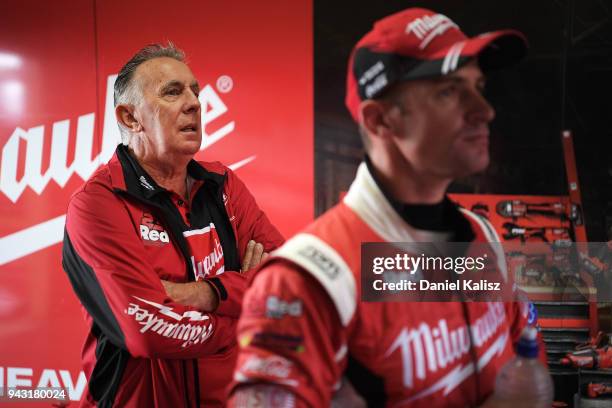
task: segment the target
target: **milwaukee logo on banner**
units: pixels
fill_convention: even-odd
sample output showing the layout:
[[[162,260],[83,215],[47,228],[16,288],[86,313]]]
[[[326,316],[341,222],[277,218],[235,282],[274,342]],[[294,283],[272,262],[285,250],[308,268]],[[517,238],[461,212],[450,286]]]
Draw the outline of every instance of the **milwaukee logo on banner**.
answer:
[[[42,175],[41,168],[45,129],[43,125],[34,127],[27,130],[17,127],[9,138],[2,150],[0,173],[0,191],[15,204],[27,186],[31,187],[37,194],[41,194],[52,178],[60,187],[64,187],[75,171],[83,180],[87,180],[100,165],[107,162],[112,156],[116,146],[120,141],[120,133],[115,119],[113,99],[113,86],[117,76],[113,75],[108,77],[105,105],[102,146],[100,154],[92,159],[92,152],[94,133],[94,112],[79,116],[77,124],[75,158],[71,166],[67,165],[68,142],[70,121],[66,119],[53,123],[50,164],[48,170]],[[202,129],[227,111],[227,107],[210,85],[206,85],[200,93],[199,98],[202,105]],[[220,140],[234,130],[234,120],[210,135],[203,132],[202,150]],[[19,181],[17,175],[20,140],[24,140],[26,144],[25,174]]]
[[[79,116],[77,120],[75,150],[74,160],[68,165],[70,119],[53,122],[52,129],[49,168],[43,173],[42,168],[45,139],[45,125],[33,126],[26,130],[17,126],[2,148],[0,168],[0,192],[12,202],[17,203],[25,188],[29,187],[40,196],[52,179],[63,188],[75,173],[83,180],[87,180],[100,165],[105,163],[111,158],[120,139],[120,134],[115,118],[113,98],[113,88],[117,75],[110,75],[107,80],[101,150],[97,156],[93,157],[95,113],[89,113]],[[65,219],[64,214],[0,238],[0,265],[15,260],[61,241]],[[201,103],[203,138],[201,150],[209,147],[234,131],[236,125],[233,120],[228,122],[210,134],[206,134],[206,126],[222,116],[229,110],[215,89],[207,83],[198,95]],[[223,76],[216,82],[220,92],[228,92],[231,88],[219,86],[231,82],[231,77]],[[253,155],[229,166],[232,170],[242,166],[254,159]],[[25,141],[25,166],[18,161]],[[18,170],[21,166],[24,170],[23,176],[19,179]]]

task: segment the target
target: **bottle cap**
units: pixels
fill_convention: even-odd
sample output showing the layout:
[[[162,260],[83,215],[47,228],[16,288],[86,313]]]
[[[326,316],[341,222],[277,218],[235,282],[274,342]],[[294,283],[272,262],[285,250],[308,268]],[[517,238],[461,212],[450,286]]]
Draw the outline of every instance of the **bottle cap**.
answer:
[[[523,331],[516,349],[517,354],[522,357],[527,358],[537,358],[539,353],[539,346],[537,340],[537,329],[532,326],[527,326]]]

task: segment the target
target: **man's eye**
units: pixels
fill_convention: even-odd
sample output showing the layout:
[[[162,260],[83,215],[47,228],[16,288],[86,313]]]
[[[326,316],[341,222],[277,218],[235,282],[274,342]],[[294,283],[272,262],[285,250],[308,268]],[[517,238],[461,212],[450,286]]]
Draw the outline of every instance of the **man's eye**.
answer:
[[[442,88],[438,93],[438,95],[441,97],[446,97],[454,95],[457,91],[457,86],[453,85],[452,85]]]
[[[176,96],[180,95],[181,91],[181,90],[177,88],[172,88],[174,89],[170,89],[165,93],[168,95]]]

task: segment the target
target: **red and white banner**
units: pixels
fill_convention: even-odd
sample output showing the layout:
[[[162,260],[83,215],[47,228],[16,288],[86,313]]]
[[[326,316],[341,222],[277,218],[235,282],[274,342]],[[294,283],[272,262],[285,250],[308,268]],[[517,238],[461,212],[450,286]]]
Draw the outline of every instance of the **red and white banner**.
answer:
[[[80,352],[85,333],[80,306],[61,267],[61,244],[66,206],[71,193],[112,155],[120,137],[113,113],[112,88],[118,70],[137,50],[146,44],[170,40],[187,53],[189,65],[201,84],[202,121],[205,135],[199,159],[222,162],[235,169],[275,225],[288,237],[313,218],[313,98],[312,1],[233,1],[227,2],[188,0],[183,2],[106,0],[102,1],[66,0],[47,2],[29,0],[4,2],[0,16],[0,280],[0,387],[66,387],[71,400],[79,400],[86,384],[80,369]]]

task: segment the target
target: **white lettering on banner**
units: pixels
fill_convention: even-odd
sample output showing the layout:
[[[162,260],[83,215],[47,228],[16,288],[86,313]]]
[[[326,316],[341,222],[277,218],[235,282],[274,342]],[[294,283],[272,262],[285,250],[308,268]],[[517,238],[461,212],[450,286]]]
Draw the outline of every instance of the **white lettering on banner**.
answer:
[[[31,377],[33,372],[32,368],[11,367],[7,367],[7,388],[27,387],[31,387],[32,383],[30,378],[26,379],[18,378],[24,376]]]
[[[57,375],[55,370],[45,369],[41,375],[38,383],[37,388],[60,388],[61,386]]]
[[[252,155],[244,159],[229,165],[227,166],[233,171],[234,171],[242,167],[256,159],[256,155]]]
[[[4,374],[5,368],[0,366],[0,396],[3,396],[3,391],[7,388],[17,388],[21,387],[30,388],[36,383],[36,388],[64,388],[68,393],[69,399],[73,401],[79,401],[86,386],[87,381],[84,372],[80,370],[75,384],[69,370],[57,370],[49,368],[43,369],[37,381],[34,375],[34,368],[6,367],[6,385],[4,382]]]
[[[59,373],[65,388],[68,392],[70,400],[80,400],[81,395],[85,387],[86,383],[86,379],[84,373],[82,370],[79,374],[76,385],[74,383],[70,374],[69,370],[59,370]]]
[[[77,120],[74,161],[68,166],[70,120],[66,119],[53,123],[51,135],[50,167],[43,173],[42,167],[45,138],[45,125],[34,126],[26,130],[20,127],[15,128],[0,152],[0,192],[15,204],[28,186],[39,195],[43,193],[50,180],[54,180],[62,189],[75,172],[82,180],[87,180],[99,166],[111,158],[121,138],[114,114],[113,89],[117,75],[110,75],[107,80],[102,139],[102,147],[98,156],[92,159],[95,117],[95,113],[89,113],[79,116]],[[41,250],[62,240],[65,215],[62,215],[0,238],[0,265],[7,263]],[[203,139],[201,150],[207,148],[230,134],[235,128],[235,121],[230,121],[210,134],[205,129],[229,110],[212,86],[205,85],[199,96],[202,107],[202,117]],[[20,141],[25,141],[25,165],[24,175],[18,180]],[[235,170],[254,160],[256,156],[252,155],[227,167]]]
[[[65,222],[65,214],[39,224],[0,238],[0,266],[13,260],[21,258],[34,252],[48,247],[62,240]]]
[[[56,371],[52,369],[45,369],[42,374],[38,382],[37,388],[47,388],[51,387],[56,388],[63,388],[67,390],[69,399],[72,400],[80,400],[81,395],[86,385],[86,379],[83,371],[79,373],[76,385],[73,383],[71,375],[68,370],[58,370],[60,376],[62,381],[61,385]]]
[[[421,380],[426,378],[427,372],[434,373],[458,361],[465,355],[469,353],[470,347],[470,340],[468,330],[470,330],[474,341],[474,347],[480,347],[493,336],[505,319],[505,310],[502,303],[489,303],[487,312],[470,326],[464,325],[449,331],[446,320],[442,319],[433,328],[424,322],[419,325],[417,329],[411,329],[403,328],[398,336],[386,353],[386,357],[390,356],[395,350],[400,349],[403,369],[403,383],[406,388],[414,388],[414,378]]]
[[[94,131],[94,112],[79,116],[77,124],[75,152],[74,161],[67,167],[68,138],[70,124],[70,120],[62,120],[54,123],[51,139],[51,149],[50,166],[43,175],[41,171],[43,146],[45,138],[45,129],[43,125],[34,127],[27,130],[17,127],[9,138],[2,150],[2,163],[0,167],[0,189],[12,202],[16,202],[23,192],[26,186],[30,186],[39,196],[43,192],[51,178],[62,188],[75,172],[84,180],[88,179],[101,163],[106,163],[112,156],[114,150],[120,139],[119,132],[115,119],[113,101],[113,88],[116,75],[108,77],[107,83],[102,150],[98,156],[92,159],[92,154]],[[24,140],[26,144],[26,158],[24,175],[21,180],[17,180],[17,174],[20,140]]]
[[[62,188],[75,172],[84,180],[88,179],[98,166],[106,162],[111,158],[120,139],[120,135],[114,113],[113,88],[117,75],[110,75],[107,82],[102,143],[102,150],[98,156],[92,159],[95,115],[91,113],[79,116],[78,120],[74,162],[67,167],[67,160],[70,120],[62,120],[54,123],[52,132],[50,165],[46,172],[42,174],[42,156],[45,137],[45,125],[39,125],[26,130],[19,127],[15,129],[2,150],[2,159],[0,181],[0,189],[12,202],[16,202],[23,192],[26,186],[30,186],[39,196],[52,178]],[[199,97],[202,107],[202,128],[206,130],[206,126],[228,111],[227,107],[212,87],[207,84],[200,93]],[[230,133],[236,128],[233,120],[210,135],[203,131],[203,141],[201,149],[210,146]],[[20,139],[26,141],[26,155],[25,172],[21,180],[17,180],[17,175]]]
[[[199,97],[201,105],[203,134],[201,150],[209,147],[226,136],[234,130],[235,126],[234,120],[230,122],[211,134],[206,133],[206,126],[222,115],[227,112],[227,107],[212,87],[207,84],[200,92]]]

